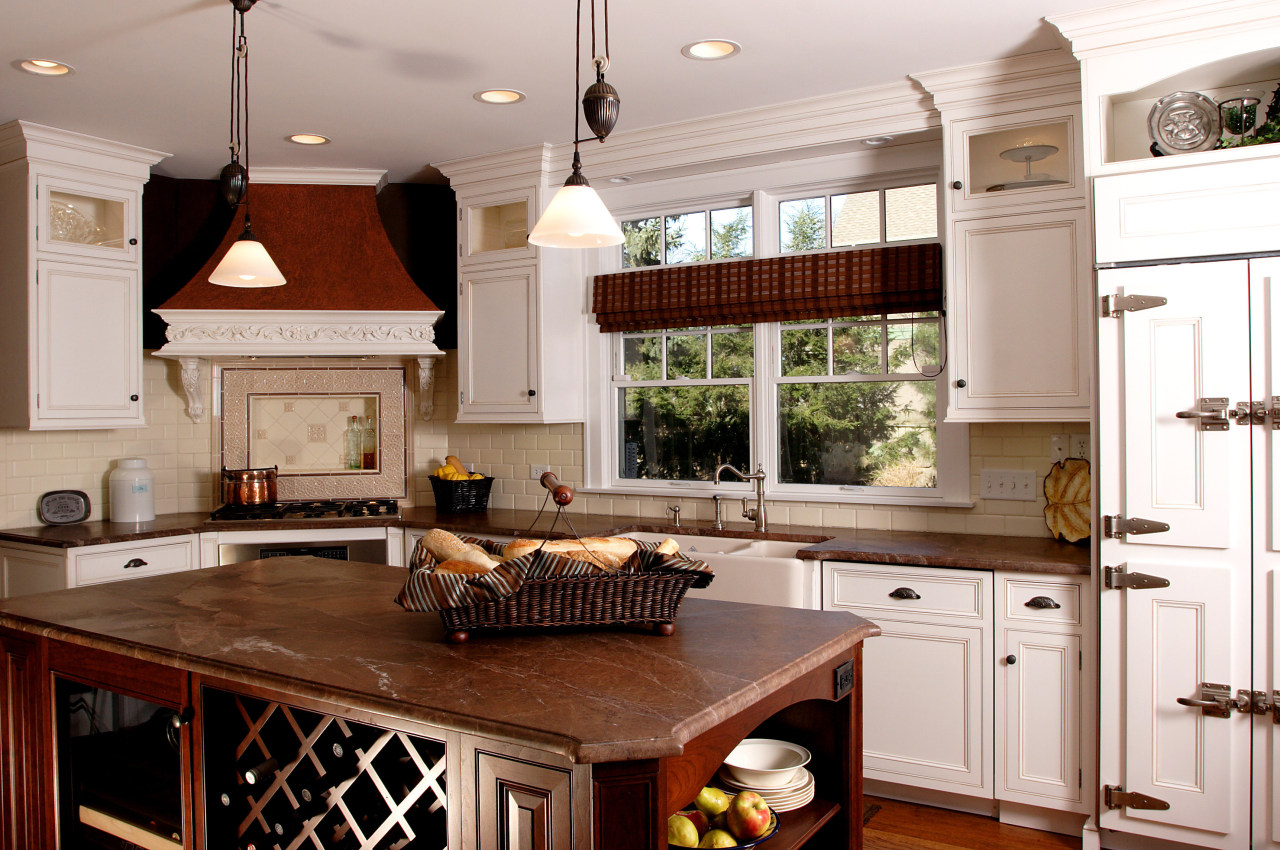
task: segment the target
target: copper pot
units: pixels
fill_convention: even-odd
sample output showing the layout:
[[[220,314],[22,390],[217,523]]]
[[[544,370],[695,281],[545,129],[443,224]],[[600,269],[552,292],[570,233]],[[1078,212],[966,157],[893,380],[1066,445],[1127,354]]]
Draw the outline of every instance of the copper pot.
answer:
[[[278,467],[274,466],[270,468],[244,469],[222,469],[222,499],[225,504],[237,506],[269,504],[277,501],[277,483]]]

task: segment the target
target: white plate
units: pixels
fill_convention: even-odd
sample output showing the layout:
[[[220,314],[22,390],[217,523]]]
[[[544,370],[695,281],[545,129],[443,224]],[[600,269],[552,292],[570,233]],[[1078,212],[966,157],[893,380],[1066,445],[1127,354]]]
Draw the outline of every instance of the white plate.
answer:
[[[800,808],[811,801],[815,794],[815,783],[813,775],[807,769],[802,769],[802,777],[800,783],[785,789],[756,789],[742,787],[732,782],[725,771],[720,772],[718,779],[727,786],[741,790],[753,790],[761,796],[773,811],[784,812]]]
[[[799,798],[788,802],[769,803],[771,810],[775,812],[786,812],[801,808],[813,800],[814,796],[814,789],[811,785],[807,792]]]
[[[726,769],[722,767],[719,772],[718,779],[724,784],[738,790],[750,790],[765,795],[765,793],[779,794],[801,789],[807,784],[812,783],[813,779],[812,775],[806,768],[800,768],[797,778],[785,786],[764,789],[739,782],[732,777]]]

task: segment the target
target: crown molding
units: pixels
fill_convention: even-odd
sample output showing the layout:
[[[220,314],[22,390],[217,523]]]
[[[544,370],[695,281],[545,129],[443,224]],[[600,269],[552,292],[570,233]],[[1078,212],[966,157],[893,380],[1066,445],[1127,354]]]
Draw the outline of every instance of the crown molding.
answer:
[[[306,168],[284,167],[253,167],[250,172],[250,183],[270,184],[373,186],[377,192],[387,185],[387,174],[386,170],[353,168]]]

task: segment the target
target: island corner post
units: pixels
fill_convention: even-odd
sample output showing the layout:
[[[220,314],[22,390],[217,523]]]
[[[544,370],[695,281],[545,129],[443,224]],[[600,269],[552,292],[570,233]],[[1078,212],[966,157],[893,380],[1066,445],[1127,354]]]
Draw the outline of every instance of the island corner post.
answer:
[[[303,773],[309,749],[330,745],[323,729],[340,729],[357,756],[344,783],[328,791],[329,811],[301,820],[302,807],[285,813],[307,830],[329,829],[333,809],[349,814],[368,775],[396,770],[391,748],[423,771],[409,783],[420,796],[391,802],[391,817],[346,829],[347,843],[285,842],[256,846],[447,847],[465,850],[530,846],[561,850],[661,850],[666,847],[666,817],[688,805],[736,743],[752,734],[794,740],[810,748],[818,795],[813,803],[781,815],[773,849],[861,846],[861,641],[880,632],[875,625],[849,614],[687,600],[672,637],[623,629],[482,635],[462,648],[445,643],[438,618],[388,609],[404,571],[391,567],[281,558],[208,570],[0,601],[0,732],[5,748],[0,770],[0,850],[57,847],[59,832],[81,828],[75,813],[89,809],[68,795],[64,761],[70,749],[54,743],[68,728],[56,712],[60,689],[108,688],[158,707],[172,723],[182,769],[174,778],[176,815],[161,820],[165,850],[215,850],[210,829],[238,841],[246,828],[263,828],[295,794],[281,791]],[[245,729],[266,728],[282,715],[315,737],[292,740],[272,785],[277,802],[243,793],[234,819],[218,810],[233,770],[237,748],[256,752]],[[132,816],[103,805],[109,833]],[[429,824],[441,837],[420,843],[407,833]],[[433,780],[441,797],[429,807]],[[618,676],[620,657],[632,675]]]

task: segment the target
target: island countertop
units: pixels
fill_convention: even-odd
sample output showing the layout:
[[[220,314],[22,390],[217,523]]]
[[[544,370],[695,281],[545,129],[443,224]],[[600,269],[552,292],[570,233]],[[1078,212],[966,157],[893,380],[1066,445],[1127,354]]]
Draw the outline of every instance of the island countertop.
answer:
[[[665,637],[638,628],[477,633],[466,645],[447,644],[438,615],[405,612],[393,600],[406,578],[404,568],[304,557],[287,557],[0,600],[0,625],[233,681],[277,689],[358,709],[421,721],[559,752],[579,763],[659,758],[681,754],[684,743],[880,632],[875,625],[850,614],[686,599],[681,605],[674,635]]]

